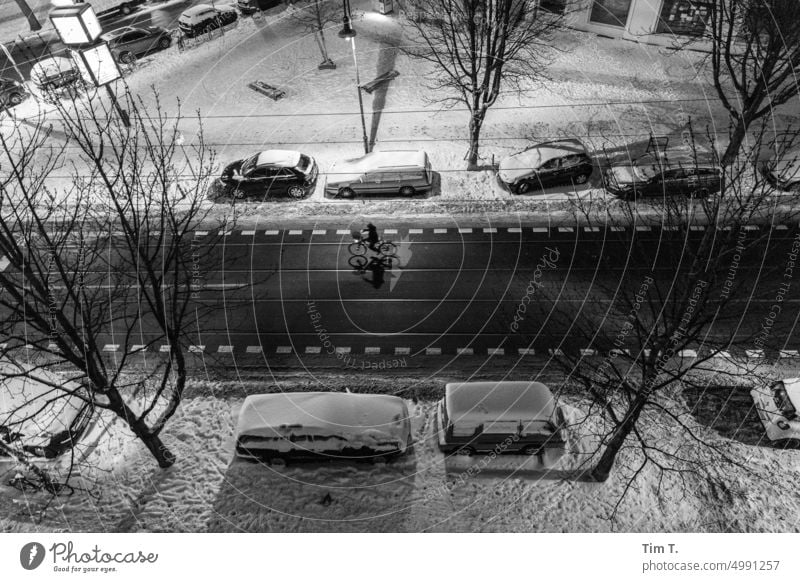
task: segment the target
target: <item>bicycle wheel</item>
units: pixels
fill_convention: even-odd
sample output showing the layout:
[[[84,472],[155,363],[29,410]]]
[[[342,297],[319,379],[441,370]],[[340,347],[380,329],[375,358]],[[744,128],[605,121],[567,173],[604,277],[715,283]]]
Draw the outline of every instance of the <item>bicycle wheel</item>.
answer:
[[[367,248],[363,242],[359,241],[355,241],[349,245],[348,249],[351,255],[362,255],[366,254]]]
[[[354,269],[359,271],[363,271],[367,264],[368,260],[365,256],[361,255],[354,255],[349,258],[348,262]]]
[[[397,252],[397,247],[394,243],[390,242],[384,242],[380,244],[379,249],[380,254],[387,255],[393,255]]]

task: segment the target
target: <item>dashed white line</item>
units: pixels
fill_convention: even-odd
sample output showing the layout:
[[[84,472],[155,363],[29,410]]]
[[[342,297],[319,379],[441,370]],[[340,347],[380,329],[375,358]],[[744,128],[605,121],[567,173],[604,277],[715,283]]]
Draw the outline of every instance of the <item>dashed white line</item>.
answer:
[[[558,227],[558,232],[571,233],[573,233],[575,229],[572,227]]]
[[[798,356],[798,350],[780,350],[779,355],[780,358],[797,358]]]
[[[474,229],[470,228],[459,228],[458,231],[458,233],[463,234],[472,233]]]
[[[678,354],[680,358],[696,358],[697,354],[696,350],[690,349],[683,349],[685,350],[680,350]]]
[[[777,224],[779,225],[774,225],[774,229],[779,230],[788,230],[788,226],[784,224]]]
[[[119,350],[120,345],[118,344],[107,344],[103,346],[102,351],[105,352],[115,352]]]
[[[262,347],[260,346],[247,346],[246,349],[246,353],[254,354],[263,352],[262,351]]]
[[[195,236],[197,237],[204,236],[208,235],[208,231],[195,231]]]
[[[758,226],[754,225],[745,225],[743,228],[744,230],[749,231],[758,230],[759,228]]]
[[[648,232],[652,230],[653,229],[649,226],[643,225],[637,225],[635,228],[636,231],[644,232]]]
[[[365,347],[365,354],[380,354],[380,347]]]
[[[219,230],[218,234],[224,236],[230,236],[232,233],[232,231]]]
[[[522,231],[522,229],[517,227],[510,227],[506,230],[510,233],[521,233]]]
[[[255,230],[244,230],[240,233],[244,236],[254,236],[256,232]]]
[[[426,355],[440,355],[441,353],[441,348],[435,347],[427,347],[425,351]]]
[[[302,235],[303,231],[301,230],[289,230],[288,233],[290,235]]]
[[[233,351],[233,346],[229,345],[219,345],[218,348],[217,352],[220,353],[232,353]]]
[[[336,347],[335,352],[337,353],[346,354],[351,352],[351,347]]]
[[[623,232],[626,230],[625,227],[619,226],[611,226],[610,228],[612,232]]]
[[[594,349],[588,348],[584,348],[580,350],[582,356],[587,357],[596,355],[597,351]]]
[[[146,352],[148,347],[144,344],[135,344],[131,347],[130,352],[133,353],[142,352]]]
[[[281,354],[288,354],[292,353],[292,347],[290,346],[278,346],[276,352],[276,353]]]
[[[546,227],[533,227],[532,230],[535,233],[548,233],[549,231],[550,230]]]
[[[166,353],[164,352],[168,352],[171,350],[171,346],[168,344],[164,344],[159,347],[159,352]]]
[[[447,233],[447,229],[443,228],[434,228],[433,232],[435,233],[433,234],[445,234]]]
[[[600,228],[596,226],[588,226],[584,227],[584,229],[585,232],[599,232],[600,230]]]
[[[326,230],[322,229],[315,229],[317,230],[312,230],[312,236],[321,236],[326,234],[327,232]]]
[[[321,346],[306,346],[305,351],[306,354],[319,354],[321,351]]]
[[[0,271],[3,271],[9,266],[10,262],[5,256],[1,258],[0,259]]]
[[[488,348],[487,353],[488,355],[493,356],[491,355],[501,356],[505,355],[505,352],[504,348]]]
[[[265,233],[265,235],[270,236],[278,235],[280,231],[276,230],[266,230]]]
[[[336,232],[337,235],[340,235],[351,234],[351,231],[346,229],[337,229]]]
[[[564,354],[562,349],[558,348],[554,349],[548,349],[549,354],[552,356],[563,356]]]
[[[473,348],[458,348],[457,351],[458,355],[473,355],[474,351]]]
[[[409,229],[409,234],[421,234],[423,233],[423,229],[422,229],[413,228]]]
[[[205,349],[205,345],[190,345],[188,349],[189,353],[202,353]]]
[[[535,350],[531,348],[519,348],[518,350],[518,354],[521,355],[535,355]]]
[[[394,353],[397,355],[406,355],[410,354],[410,348],[408,347],[395,347]]]
[[[496,228],[486,227],[487,228],[483,228],[483,232],[486,233],[496,233],[497,231],[497,229]]]
[[[690,230],[693,231],[705,231],[705,226],[701,225],[690,225]]]
[[[762,350],[746,350],[746,354],[747,358],[754,359],[763,359],[764,357],[764,351]]]
[[[396,229],[384,229],[383,233],[384,232],[386,234],[391,234],[395,235],[398,234],[398,230]]]

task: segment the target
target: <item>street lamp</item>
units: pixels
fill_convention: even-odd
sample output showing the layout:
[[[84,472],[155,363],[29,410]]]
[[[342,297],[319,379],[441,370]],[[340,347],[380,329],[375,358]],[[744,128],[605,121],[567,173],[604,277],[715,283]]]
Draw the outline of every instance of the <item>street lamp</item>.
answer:
[[[362,130],[362,136],[365,154],[369,154],[369,143],[367,135],[364,112],[363,101],[356,51],[355,42],[356,31],[352,28],[351,21],[350,0],[343,0],[343,28],[338,34],[339,37],[350,41],[352,50],[354,65],[356,76],[356,82]]]

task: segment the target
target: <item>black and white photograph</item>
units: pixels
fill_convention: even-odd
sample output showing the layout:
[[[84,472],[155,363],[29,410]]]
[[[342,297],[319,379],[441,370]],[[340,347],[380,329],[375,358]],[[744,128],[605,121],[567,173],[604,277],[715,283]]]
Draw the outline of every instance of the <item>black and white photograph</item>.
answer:
[[[183,576],[227,575],[203,547],[235,561],[240,544],[287,544],[241,560],[270,564],[269,576],[311,577],[302,569],[320,567],[329,580],[408,579],[416,552],[429,552],[469,581],[498,574],[534,577],[533,547],[551,575],[621,580],[792,576],[792,546],[800,527],[800,1],[792,0],[0,0],[0,542],[0,567],[12,580],[96,576],[112,579],[166,578],[170,551],[198,560]],[[596,541],[606,550],[596,559],[575,551]],[[340,559],[322,565],[320,556],[334,547]],[[388,552],[374,557],[359,540]]]

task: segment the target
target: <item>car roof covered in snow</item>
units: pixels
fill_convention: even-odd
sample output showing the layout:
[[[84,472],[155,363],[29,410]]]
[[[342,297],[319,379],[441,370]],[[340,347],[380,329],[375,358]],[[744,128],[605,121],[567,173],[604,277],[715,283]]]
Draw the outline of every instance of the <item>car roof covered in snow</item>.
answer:
[[[401,438],[404,422],[408,415],[407,407],[401,398],[389,395],[357,394],[338,392],[299,392],[250,395],[244,400],[238,419],[237,436],[248,435],[252,436],[279,437],[292,433],[347,436],[372,431]]]
[[[209,4],[198,4],[188,8],[182,12],[181,16],[194,16],[215,8]]]
[[[500,160],[498,168],[503,175],[516,179],[529,175],[543,164],[553,159],[573,155],[586,155],[586,148],[578,139],[565,139],[537,144]]]
[[[289,150],[267,150],[259,153],[256,164],[258,167],[262,166],[295,167],[299,164],[301,153],[297,151]]]
[[[502,381],[500,382],[478,382],[448,383],[445,388],[445,405],[450,422],[466,422],[503,421],[552,420],[555,410],[555,402],[551,390],[545,385],[538,382],[512,381]]]
[[[421,150],[396,150],[394,151],[385,151],[373,152],[364,156],[337,162],[334,166],[341,172],[362,172],[378,170],[385,168],[390,168],[394,169],[407,167],[412,168],[422,168],[426,167],[428,157],[426,152]]]

